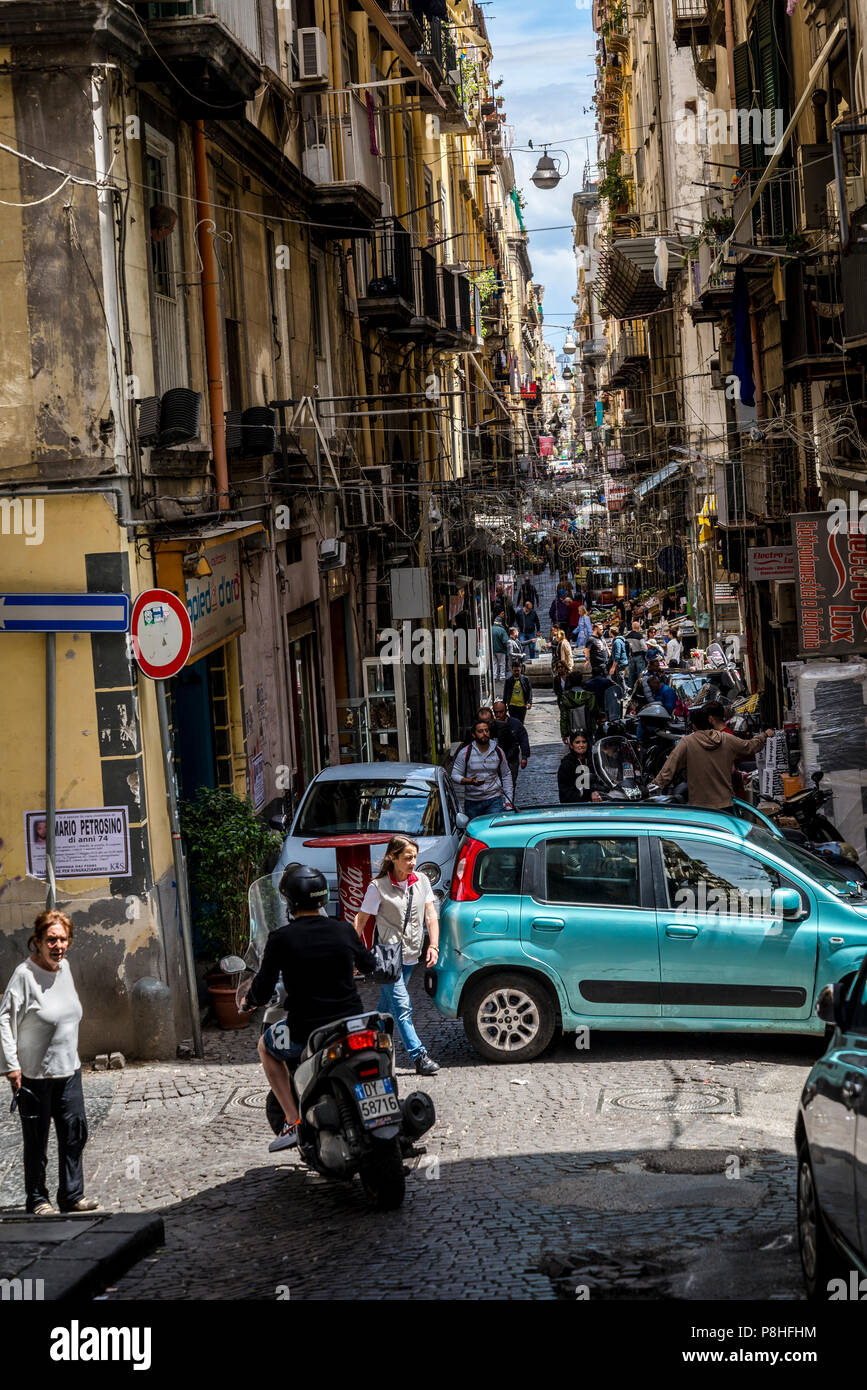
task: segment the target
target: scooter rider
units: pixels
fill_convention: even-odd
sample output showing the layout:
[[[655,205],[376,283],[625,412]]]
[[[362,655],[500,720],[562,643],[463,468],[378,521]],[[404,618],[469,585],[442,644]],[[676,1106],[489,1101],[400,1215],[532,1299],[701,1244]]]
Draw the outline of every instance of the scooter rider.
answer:
[[[272,996],[281,973],[286,994],[287,1018],[266,1029],[258,1042],[258,1050],[267,1081],[284,1112],[285,1122],[280,1134],[269,1144],[271,1153],[297,1144],[299,1115],[292,1087],[290,1067],[297,1062],[311,1033],[329,1022],[361,1012],[363,1007],[353,979],[353,966],[363,974],[372,974],[376,961],[347,922],[319,914],[329,898],[328,884],[322,872],[295,862],[286,867],[278,887],[286,901],[292,920],[268,936],[260,969],[249,986],[245,1000],[247,1008],[265,1004]]]

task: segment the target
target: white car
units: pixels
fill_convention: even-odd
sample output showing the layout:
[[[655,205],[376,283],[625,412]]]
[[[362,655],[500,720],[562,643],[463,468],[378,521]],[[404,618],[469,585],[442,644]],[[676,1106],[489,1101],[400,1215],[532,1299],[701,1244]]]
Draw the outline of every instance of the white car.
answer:
[[[447,894],[458,847],[468,820],[459,809],[453,788],[444,767],[428,764],[381,762],[336,765],[322,770],[308,786],[290,827],[272,878],[276,885],[288,863],[299,862],[323,871],[330,887],[329,915],[339,915],[335,849],[310,847],[304,842],[327,835],[376,832],[405,834],[419,843],[417,868],[428,876],[438,902]],[[372,874],[377,872],[385,849],[385,843],[370,846]]]

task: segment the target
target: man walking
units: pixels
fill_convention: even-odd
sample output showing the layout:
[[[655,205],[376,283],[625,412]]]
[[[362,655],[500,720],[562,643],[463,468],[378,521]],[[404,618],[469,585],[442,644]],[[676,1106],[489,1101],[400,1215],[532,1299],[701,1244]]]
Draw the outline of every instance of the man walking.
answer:
[[[528,734],[521,720],[510,716],[503,700],[495,700],[493,705],[494,717],[493,731],[499,747],[506,756],[513,785],[513,796],[516,791],[519,769],[526,768],[530,753]]]
[[[603,625],[599,622],[593,623],[592,635],[586,645],[586,657],[591,667],[591,675],[608,675],[609,669],[612,663],[610,650],[603,636]]]
[[[643,674],[647,666],[647,644],[642,634],[639,620],[633,620],[630,632],[625,635],[625,643],[628,656],[627,687],[632,688]]]
[[[528,677],[522,673],[520,663],[513,663],[511,676],[506,679],[503,692],[503,699],[510,716],[520,721],[523,726],[528,711],[532,706],[532,686]]]
[[[528,602],[531,608],[537,607],[539,602],[539,594],[532,582],[529,573],[525,573],[517,595],[519,604],[526,606]]]
[[[681,739],[663,766],[656,780],[657,789],[663,790],[680,774],[686,774],[688,804],[716,810],[732,810],[732,767],[736,759],[747,757],[758,751],[774,733],[769,729],[745,741],[732,734],[712,728],[708,708],[695,709],[690,717],[694,732]]]
[[[494,620],[491,634],[494,663],[493,678],[495,685],[497,681],[504,682],[506,674],[506,659],[509,647],[509,635],[501,615]]]
[[[528,599],[516,616],[516,625],[518,632],[518,638],[524,653],[530,660],[536,656],[536,644],[540,630],[540,624],[537,612],[532,602]]]
[[[463,787],[465,791],[465,813],[469,818],[503,811],[505,802],[513,809],[513,781],[506,756],[499,747],[496,738],[492,738],[490,726],[486,720],[479,719],[474,726],[472,742],[458,750],[451,772],[451,779],[456,787]]]
[[[565,586],[561,584],[558,587],[556,596],[549,609],[549,616],[553,625],[568,632],[569,604],[566,594]]]

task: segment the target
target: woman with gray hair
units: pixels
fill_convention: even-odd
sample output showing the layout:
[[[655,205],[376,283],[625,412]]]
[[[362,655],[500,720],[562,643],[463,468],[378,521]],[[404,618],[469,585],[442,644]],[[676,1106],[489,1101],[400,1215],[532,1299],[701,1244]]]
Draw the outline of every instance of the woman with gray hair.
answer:
[[[383,943],[401,941],[403,960],[402,976],[397,981],[383,985],[377,1007],[379,1011],[393,1014],[404,1048],[414,1063],[417,1074],[428,1076],[435,1074],[440,1068],[428,1054],[413,1025],[412,1006],[407,986],[415,965],[419,962],[426,924],[430,941],[424,961],[429,968],[438,960],[439,923],[432,887],[426,875],[414,872],[419,846],[407,836],[396,834],[389,840],[379,873],[369,884],[355,921],[356,932],[361,936],[371,920],[375,919],[376,932]]]

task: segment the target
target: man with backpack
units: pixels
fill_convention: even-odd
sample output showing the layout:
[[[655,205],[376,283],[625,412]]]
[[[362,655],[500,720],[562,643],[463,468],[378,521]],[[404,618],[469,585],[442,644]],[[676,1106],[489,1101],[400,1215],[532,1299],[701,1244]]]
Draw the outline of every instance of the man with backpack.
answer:
[[[625,644],[628,655],[627,688],[633,687],[643,674],[647,666],[647,643],[641,631],[640,623],[637,619],[632,622],[630,632],[625,635]]]
[[[456,787],[463,787],[465,792],[465,814],[471,819],[476,816],[503,812],[504,802],[513,810],[513,781],[506,756],[491,733],[491,728],[486,720],[478,720],[474,726],[472,741],[457,751],[451,772],[451,779]]]
[[[597,704],[595,695],[584,688],[580,673],[575,672],[570,676],[560,699],[560,734],[564,742],[568,742],[572,734],[579,732],[586,733],[592,742],[595,732]]]

